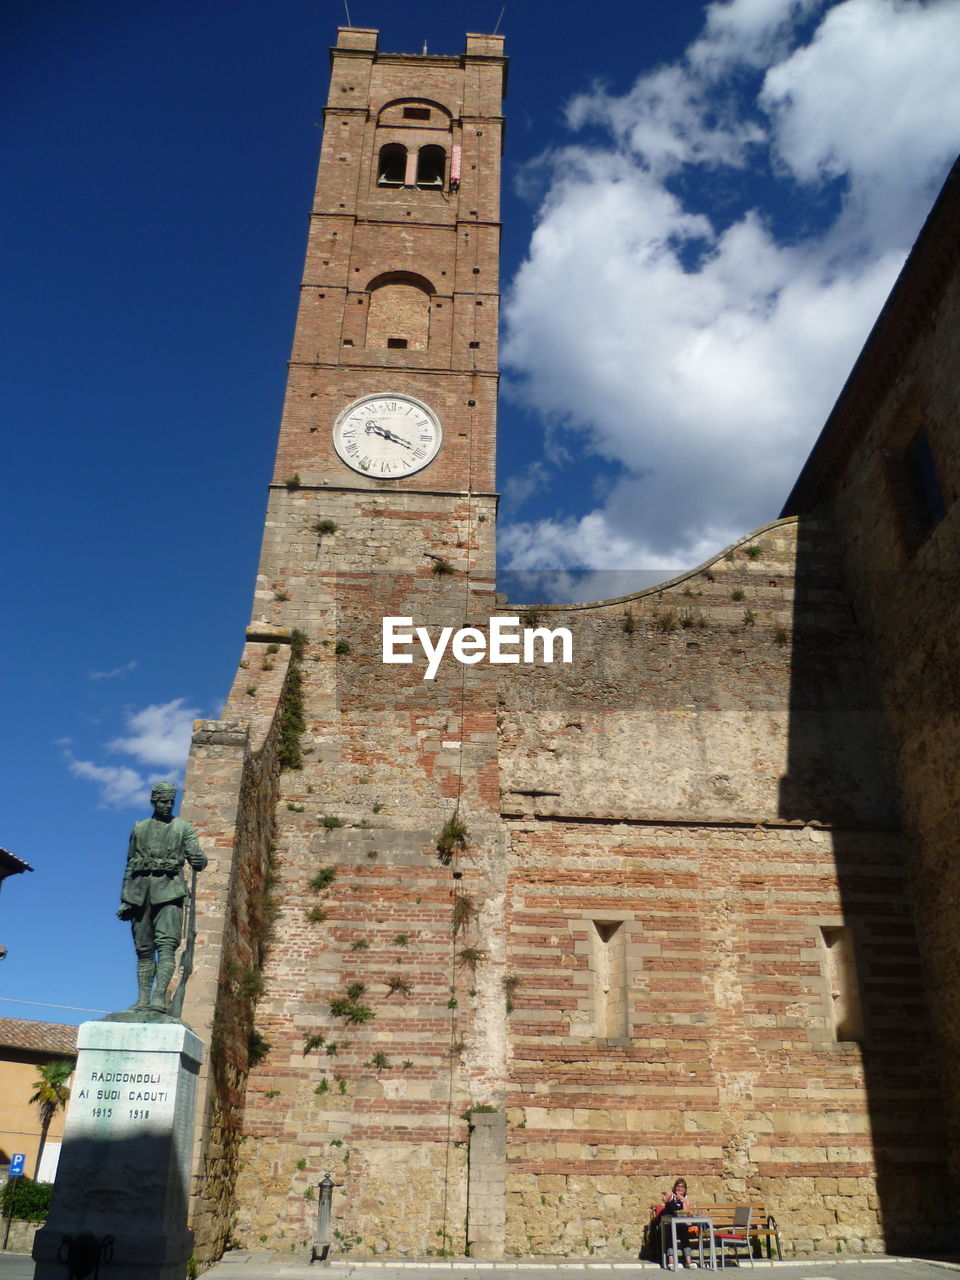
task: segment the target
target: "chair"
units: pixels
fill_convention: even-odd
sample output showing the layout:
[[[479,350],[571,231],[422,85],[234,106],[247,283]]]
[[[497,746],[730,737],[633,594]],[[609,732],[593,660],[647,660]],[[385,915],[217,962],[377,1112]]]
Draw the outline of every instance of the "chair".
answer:
[[[732,1257],[736,1260],[740,1250],[744,1250],[752,1268],[754,1264],[752,1242],[750,1236],[750,1220],[752,1211],[750,1207],[739,1206],[735,1208],[732,1227],[715,1230],[713,1234],[714,1240],[720,1247],[720,1266],[725,1269],[727,1249],[731,1251]]]
[[[771,1214],[766,1217],[766,1226],[751,1225],[750,1230],[751,1237],[757,1239],[762,1248],[761,1236],[766,1238],[767,1257],[772,1258],[772,1245],[776,1246],[778,1260],[783,1261],[783,1256],[781,1242],[777,1223]]]

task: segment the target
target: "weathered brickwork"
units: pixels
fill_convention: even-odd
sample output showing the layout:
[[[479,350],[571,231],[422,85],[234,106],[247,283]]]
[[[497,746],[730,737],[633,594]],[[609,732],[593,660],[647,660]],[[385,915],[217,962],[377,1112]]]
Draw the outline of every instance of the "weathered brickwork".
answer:
[[[562,608],[519,609],[494,595],[500,113],[504,68],[499,38],[469,35],[463,57],[381,55],[374,31],[342,29],[336,50],[294,347],[247,647],[222,721],[197,726],[185,806],[213,857],[202,881],[202,937],[187,1017],[213,1048],[194,1185],[198,1257],[213,1257],[226,1239],[295,1253],[312,1242],[318,1179],[335,1176],[333,1253],[635,1256],[649,1204],[674,1176],[687,1176],[698,1204],[762,1200],[776,1215],[789,1248],[852,1251],[944,1242],[946,1143],[905,860],[875,686],[846,583],[841,519],[814,506],[758,530],[696,570],[633,597]],[[415,626],[488,628],[490,615],[520,613],[525,626],[570,629],[574,662],[518,667],[444,661],[427,681],[421,653],[407,666],[382,662],[382,618],[412,617]],[[347,468],[332,448],[332,425],[352,400],[374,393],[415,396],[441,420],[443,445],[429,466],[393,482]]]
[[[836,549],[824,522],[789,520],[761,530],[702,569],[635,599],[544,613],[542,624],[571,626],[578,665],[535,670],[505,690],[500,765],[510,844],[507,962],[515,987],[508,1100],[508,1251],[629,1255],[636,1251],[646,1209],[669,1176],[686,1175],[700,1204],[741,1200],[774,1204],[783,1232],[795,1248],[874,1249],[896,1244],[898,1228],[932,1237],[944,1226],[924,1210],[942,1178],[945,1156],[925,1005],[899,839],[891,814],[860,641],[843,594]],[[823,928],[853,931],[865,1030],[861,1044],[837,1039]],[[805,548],[804,580],[795,577],[797,543]],[[622,987],[624,1010],[611,999],[614,982]]]
[[[883,699],[888,744],[902,808],[923,953],[935,1005],[933,1025],[946,1092],[955,1175],[960,1136],[960,961],[957,954],[955,904],[960,893],[960,868],[956,855],[960,802],[960,670],[957,659],[960,613],[960,444],[956,371],[960,364],[960,252],[955,231],[960,210],[960,171],[955,167],[791,499],[790,509],[805,511],[829,506],[842,542],[856,610],[863,625]],[[928,438],[943,503],[944,517],[929,530],[917,527],[903,473],[905,451],[921,428]]]
[[[196,826],[209,862],[198,882],[197,899],[200,922],[193,975],[187,990],[184,1017],[210,1048],[202,1067],[198,1110],[202,1117],[194,1165],[193,1216],[198,1260],[206,1261],[221,1255],[230,1231],[243,1122],[244,1091],[254,1030],[253,1009],[259,986],[259,973],[271,936],[269,873],[277,794],[279,709],[290,657],[289,634],[276,629],[251,629],[223,721],[196,721],[182,811]]]
[[[502,40],[469,36],[464,58],[407,58],[376,54],[374,33],[344,31],[335,54],[318,191],[254,608],[254,628],[303,632],[308,642],[299,668],[303,706],[302,768],[281,772],[272,829],[276,941],[264,957],[255,1028],[270,1048],[248,1073],[245,1105],[231,1105],[245,1131],[234,1235],[282,1249],[312,1239],[315,1182],[328,1168],[337,1176],[337,1248],[420,1253],[439,1250],[502,1248],[503,1160],[487,1171],[498,1145],[486,1140],[469,1153],[473,1225],[467,1223],[468,1108],[494,1105],[502,1123],[505,1044],[503,973],[503,837],[499,824],[495,673],[449,666],[427,685],[420,667],[384,667],[380,660],[381,618],[392,613],[432,626],[485,620],[493,600],[495,402],[497,381],[498,214]],[[392,486],[346,468],[331,448],[331,426],[346,404],[370,392],[408,393],[429,404],[443,423],[443,447],[430,467]],[[445,147],[444,190],[378,186],[378,154],[385,142]],[[236,683],[225,714],[243,716],[249,700],[250,663]],[[406,124],[404,102],[431,113],[431,128]],[[450,850],[437,853],[449,821],[462,824]],[[459,191],[450,180],[454,146],[462,152]],[[407,339],[407,349],[388,347],[389,338]]]

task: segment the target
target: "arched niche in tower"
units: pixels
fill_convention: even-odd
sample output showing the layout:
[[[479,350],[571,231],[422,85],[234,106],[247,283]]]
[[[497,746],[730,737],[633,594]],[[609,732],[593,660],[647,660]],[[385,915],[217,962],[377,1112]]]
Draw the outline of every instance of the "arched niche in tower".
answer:
[[[452,124],[452,113],[437,101],[423,98],[394,99],[383,105],[378,114],[377,121],[377,128],[409,128],[450,131]]]
[[[407,161],[407,150],[403,144],[396,142],[389,142],[382,145],[378,152],[377,175],[377,185],[388,187],[403,187],[405,180]]]
[[[445,180],[447,152],[444,147],[434,144],[428,144],[419,149],[417,160],[416,185],[420,188],[443,188]]]
[[[452,150],[453,117],[448,109],[432,99],[409,98],[392,100],[381,107],[376,122],[374,153],[375,159],[374,185],[379,188],[414,188],[442,190],[445,183],[448,157]]]
[[[430,281],[414,273],[390,272],[376,276],[368,285],[369,299],[365,345],[368,349],[427,350],[429,345],[430,325],[430,300],[435,290]]]

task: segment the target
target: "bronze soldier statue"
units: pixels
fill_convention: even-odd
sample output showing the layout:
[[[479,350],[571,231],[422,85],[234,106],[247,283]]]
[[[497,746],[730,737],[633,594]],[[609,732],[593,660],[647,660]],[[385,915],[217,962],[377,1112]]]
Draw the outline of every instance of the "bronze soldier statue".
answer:
[[[184,902],[188,892],[183,873],[185,861],[196,870],[204,870],[208,860],[200,848],[196,830],[190,822],[173,816],[176,787],[163,781],[151,790],[152,817],[136,823],[131,834],[118,918],[131,921],[137,960],[138,999],[132,1009],[166,1013],[168,1009],[167,991],[174,973],[176,952],[182,938]]]

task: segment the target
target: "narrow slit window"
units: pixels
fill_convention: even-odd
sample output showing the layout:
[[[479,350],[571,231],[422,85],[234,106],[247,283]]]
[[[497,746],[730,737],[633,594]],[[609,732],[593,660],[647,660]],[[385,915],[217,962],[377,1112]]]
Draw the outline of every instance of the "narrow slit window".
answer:
[[[379,186],[400,187],[404,186],[407,158],[406,148],[401,143],[388,143],[380,148],[378,163],[378,176],[377,181]]]
[[[934,457],[926,432],[921,428],[915,435],[903,454],[903,464],[918,522],[924,537],[946,516],[946,507]]]
[[[402,114],[404,119],[424,121],[428,121],[431,116],[430,108],[414,107],[409,106],[403,108]]]
[[[406,338],[396,337],[389,337],[387,340],[387,348],[392,349],[407,349],[408,345],[408,341]]]
[[[444,184],[446,161],[446,152],[442,146],[434,145],[421,147],[418,157],[416,181],[417,186],[423,188],[442,188]]]
[[[941,484],[935,457],[926,431],[920,427],[905,448],[885,450],[888,478],[899,520],[901,535],[906,551],[911,555],[916,551],[945,516],[948,507]]]
[[[850,929],[845,926],[821,927],[821,939],[825,954],[825,972],[832,1011],[834,1035],[837,1041],[863,1041],[863,1017],[855,953]]]
[[[626,963],[626,932],[621,921],[594,920],[593,925],[593,977],[595,1024],[598,1038],[625,1038],[628,1034]]]

